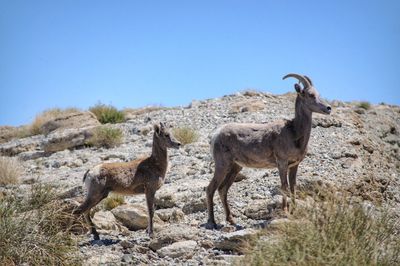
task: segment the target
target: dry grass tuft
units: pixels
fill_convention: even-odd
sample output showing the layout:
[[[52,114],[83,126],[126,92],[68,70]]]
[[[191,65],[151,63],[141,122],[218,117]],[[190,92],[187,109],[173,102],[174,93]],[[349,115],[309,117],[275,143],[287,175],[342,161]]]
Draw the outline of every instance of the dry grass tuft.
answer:
[[[102,127],[96,127],[93,131],[93,136],[88,139],[86,143],[90,146],[101,147],[110,148],[115,147],[121,144],[123,140],[123,134],[121,130],[117,128],[112,128],[104,126],[100,126]]]
[[[324,202],[318,197],[313,206],[297,207],[291,218],[295,221],[282,224],[272,230],[266,230],[255,246],[248,251],[243,263],[247,265],[400,265],[400,222],[386,210],[382,209],[368,210],[360,204],[351,202],[344,197],[328,198]]]
[[[173,128],[172,132],[175,138],[183,145],[189,144],[197,141],[199,137],[198,133],[192,128],[188,127],[176,127],[178,128]]]
[[[109,123],[113,123],[113,124],[117,123],[121,123],[125,121],[125,116],[124,112],[118,110],[114,107],[110,105],[106,105],[101,103],[99,103],[94,106],[89,108],[89,112],[90,111],[96,116],[100,123],[104,124]]]
[[[110,210],[114,209],[114,208],[124,204],[125,202],[124,197],[120,195],[116,194],[112,194],[103,200],[103,208],[106,210]]]
[[[30,130],[29,130],[31,135],[35,135],[47,133],[45,131],[44,133],[43,125],[50,121],[54,120],[58,117],[62,115],[65,115],[70,113],[74,113],[79,111],[79,109],[75,108],[68,108],[64,109],[58,108],[54,108],[46,110],[45,111],[37,115],[35,119],[30,126]]]
[[[14,195],[8,195],[0,199],[0,214],[1,220],[0,233],[0,265],[19,265],[23,264],[32,265],[67,265],[78,264],[79,260],[74,253],[77,252],[76,244],[71,235],[65,228],[65,220],[72,218],[70,213],[65,212],[62,205],[58,202],[53,200],[54,194],[48,186],[39,185],[34,188],[28,198],[21,198]]]
[[[18,182],[19,176],[21,175],[22,171],[20,164],[16,158],[8,157],[0,157],[0,185],[17,184]]]

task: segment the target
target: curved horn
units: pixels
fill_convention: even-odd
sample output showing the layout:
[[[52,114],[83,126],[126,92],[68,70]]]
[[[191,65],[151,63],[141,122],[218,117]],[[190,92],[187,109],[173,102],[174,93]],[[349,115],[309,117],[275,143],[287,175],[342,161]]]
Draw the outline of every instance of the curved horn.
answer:
[[[308,79],[303,76],[298,74],[290,73],[283,77],[283,80],[289,77],[292,77],[298,79],[302,84],[304,88],[304,89],[308,87],[311,87],[311,84]]]
[[[304,75],[304,79],[305,77],[309,82],[311,86],[313,86],[313,82],[311,80],[308,76]]]

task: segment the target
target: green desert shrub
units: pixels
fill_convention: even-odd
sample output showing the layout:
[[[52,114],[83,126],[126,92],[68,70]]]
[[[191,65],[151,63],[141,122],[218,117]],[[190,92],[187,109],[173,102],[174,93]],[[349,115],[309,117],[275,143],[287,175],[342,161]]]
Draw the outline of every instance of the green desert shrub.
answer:
[[[0,157],[0,185],[16,184],[18,181],[19,177],[22,172],[22,169],[17,159],[12,157],[2,157],[4,156]]]
[[[79,258],[76,257],[77,247],[76,242],[67,230],[63,222],[67,218],[72,218],[70,213],[65,212],[62,205],[56,201],[48,201],[49,198],[41,194],[45,193],[43,189],[36,189],[26,198],[17,197],[15,194],[10,194],[0,199],[0,265],[73,265],[79,263]],[[36,204],[31,205],[32,201]]]
[[[121,130],[117,128],[112,128],[104,126],[100,126],[102,127],[96,127],[92,132],[93,135],[87,140],[87,145],[91,146],[100,147],[111,148],[117,146],[121,144],[123,140],[123,134]]]
[[[366,101],[363,101],[359,103],[358,106],[358,107],[362,108],[366,110],[369,110],[371,108],[371,104],[370,103]]]
[[[109,123],[120,123],[125,121],[125,116],[124,112],[118,110],[114,107],[110,105],[106,105],[101,103],[99,103],[94,106],[89,108],[89,112],[90,111],[96,116],[100,123],[104,124]]]
[[[103,200],[103,208],[106,210],[111,210],[118,206],[122,205],[125,203],[124,198],[123,196],[116,194],[112,194]]]
[[[186,127],[178,127],[173,129],[172,132],[175,138],[184,145],[192,143],[197,141],[199,137],[198,133],[192,128],[188,127],[184,126]]]
[[[332,201],[321,202],[314,206],[302,209],[295,210],[292,222],[285,223],[274,229],[267,229],[257,245],[248,251],[243,263],[247,265],[400,265],[400,254],[399,221],[385,211],[367,211],[361,204],[351,204],[346,200]]]

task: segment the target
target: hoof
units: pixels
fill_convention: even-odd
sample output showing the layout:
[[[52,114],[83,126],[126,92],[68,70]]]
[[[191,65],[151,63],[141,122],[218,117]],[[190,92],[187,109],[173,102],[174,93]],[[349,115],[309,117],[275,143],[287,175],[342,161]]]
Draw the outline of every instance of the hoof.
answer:
[[[210,222],[208,222],[204,224],[204,227],[209,230],[219,229],[218,225],[216,223]]]

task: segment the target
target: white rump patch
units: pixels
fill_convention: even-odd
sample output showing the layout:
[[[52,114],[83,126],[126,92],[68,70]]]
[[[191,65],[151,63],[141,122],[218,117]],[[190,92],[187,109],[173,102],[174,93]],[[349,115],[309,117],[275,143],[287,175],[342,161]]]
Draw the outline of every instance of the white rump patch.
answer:
[[[100,175],[101,167],[101,165],[97,165],[91,169],[90,170],[87,175],[85,181],[85,186],[88,190],[93,179]]]

